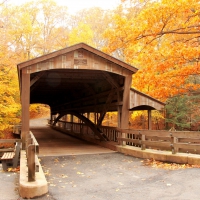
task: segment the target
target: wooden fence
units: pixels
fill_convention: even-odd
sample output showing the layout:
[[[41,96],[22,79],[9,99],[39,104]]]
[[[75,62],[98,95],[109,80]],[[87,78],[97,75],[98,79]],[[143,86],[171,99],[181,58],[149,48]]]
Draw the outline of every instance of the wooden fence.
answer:
[[[179,152],[196,154],[200,154],[200,131],[176,131],[154,130],[144,130],[122,129],[114,127],[102,126],[101,125],[100,129],[108,138],[111,141],[117,142],[120,145],[124,145],[133,146],[143,149],[141,150],[150,149],[154,149],[158,150],[171,151],[173,155]],[[59,121],[56,126],[63,129],[75,134],[76,135],[84,134],[86,136],[98,139],[94,134],[92,130],[84,124],[80,123],[75,123],[63,121]]]

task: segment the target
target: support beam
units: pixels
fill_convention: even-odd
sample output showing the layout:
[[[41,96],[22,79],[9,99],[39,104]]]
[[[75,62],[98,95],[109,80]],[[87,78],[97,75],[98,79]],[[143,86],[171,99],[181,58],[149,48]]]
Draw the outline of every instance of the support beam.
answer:
[[[125,129],[129,128],[129,103],[130,97],[129,99],[130,95],[130,89],[132,81],[132,76],[130,75],[128,76],[126,76],[125,79],[124,87],[123,98],[122,113],[121,120],[121,124],[120,128]]]
[[[111,92],[109,94],[105,104],[103,108],[101,114],[100,112],[100,117],[99,117],[97,122],[97,126],[100,126],[106,114],[106,113],[108,110],[110,103],[112,102],[115,91],[113,90],[111,90]]]
[[[45,73],[45,71],[43,71],[41,72],[30,81],[30,87],[42,77]]]
[[[148,129],[151,130],[152,130],[152,117],[151,112],[152,114],[151,110],[148,110]]]
[[[105,78],[108,82],[109,83],[110,83],[112,87],[117,88],[119,88],[120,87],[118,83],[114,80],[108,72],[102,72]]]
[[[90,128],[94,133],[94,134],[98,136],[101,141],[107,141],[109,140],[105,134],[91,121],[88,119],[83,115],[77,112],[72,112],[74,111],[65,113],[64,112],[60,114],[59,115],[54,122],[53,126],[54,125],[55,126],[58,121],[65,115],[67,114],[71,114],[71,116],[75,116],[83,121],[86,125],[90,127]]]
[[[29,113],[30,95],[30,74],[28,74],[26,73],[26,69],[23,69],[22,72],[22,76],[21,95],[22,113],[22,128],[21,132],[22,144],[22,148],[24,151],[26,147],[25,146],[26,137],[29,132],[29,117],[30,119]]]
[[[128,129],[129,127],[129,107],[130,93],[130,89],[132,81],[132,76],[130,75],[125,77],[124,87],[123,98],[123,104],[121,109],[121,113],[120,126],[119,128],[124,129]],[[126,138],[126,134],[124,133],[122,133],[122,138]],[[124,143],[123,141],[123,145],[126,145],[125,141]]]

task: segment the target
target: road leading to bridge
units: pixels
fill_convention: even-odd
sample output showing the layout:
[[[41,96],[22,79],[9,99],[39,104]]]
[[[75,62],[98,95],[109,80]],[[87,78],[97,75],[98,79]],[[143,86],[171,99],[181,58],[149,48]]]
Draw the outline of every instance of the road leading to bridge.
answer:
[[[52,129],[47,125],[47,118],[42,118],[38,119],[35,119],[30,121],[30,128],[33,133],[35,136],[39,144],[39,152],[40,150],[39,156],[52,156],[71,155],[92,154],[110,153],[115,152],[109,149],[81,140],[75,138],[62,133]]]

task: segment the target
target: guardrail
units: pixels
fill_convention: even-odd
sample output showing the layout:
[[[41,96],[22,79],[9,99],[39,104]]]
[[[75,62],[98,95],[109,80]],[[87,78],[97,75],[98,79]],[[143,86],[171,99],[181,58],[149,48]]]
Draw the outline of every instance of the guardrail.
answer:
[[[28,182],[36,181],[35,180],[35,172],[39,172],[39,162],[38,158],[39,150],[39,145],[37,141],[31,131],[30,131],[28,135],[27,134],[26,145],[26,155],[27,159],[28,173]]]
[[[141,130],[125,129],[115,128],[117,127],[100,126],[101,131],[107,136],[110,141],[118,142],[119,145],[123,145],[134,146],[142,149],[143,150],[148,149],[152,149],[170,151],[174,154],[179,152],[196,154],[200,154],[200,131],[178,131],[156,130]],[[60,128],[68,131],[77,135],[83,135],[88,136],[94,138],[95,136],[91,129],[84,124],[80,123],[76,123],[63,121],[59,121],[56,126]]]
[[[19,124],[13,125],[13,133],[15,134],[19,134],[20,136],[21,132],[21,127],[22,127],[21,123]]]
[[[69,132],[75,134],[73,135],[79,136],[84,134],[84,135],[92,138],[96,138],[96,137],[93,131],[85,124],[81,123],[77,123],[62,121],[60,120],[56,125],[56,127],[63,129]]]
[[[143,150],[148,149],[166,150],[171,151],[173,155],[179,152],[190,153],[199,154],[200,152],[200,132],[182,131],[162,131],[140,130],[133,130],[127,129],[129,130],[121,130],[121,133],[123,133],[125,137],[118,137],[118,141],[120,145],[124,145],[124,141],[127,145],[139,147]]]

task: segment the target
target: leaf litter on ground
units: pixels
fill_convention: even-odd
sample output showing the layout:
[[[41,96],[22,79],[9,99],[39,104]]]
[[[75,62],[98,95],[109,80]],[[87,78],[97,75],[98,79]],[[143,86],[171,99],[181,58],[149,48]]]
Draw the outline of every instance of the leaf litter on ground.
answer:
[[[176,170],[180,169],[195,168],[200,168],[200,165],[183,164],[171,163],[166,162],[158,161],[154,159],[146,159],[142,161],[140,162],[142,162],[144,166],[149,166],[155,168],[160,168],[168,170]]]

